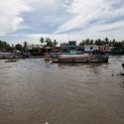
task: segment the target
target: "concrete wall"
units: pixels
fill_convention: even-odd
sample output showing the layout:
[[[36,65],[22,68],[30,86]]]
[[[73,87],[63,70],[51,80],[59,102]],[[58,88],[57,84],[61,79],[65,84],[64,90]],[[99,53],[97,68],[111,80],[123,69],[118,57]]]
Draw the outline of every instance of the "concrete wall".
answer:
[[[102,52],[110,52],[110,46],[107,46],[103,45],[105,46],[99,46],[99,51]]]

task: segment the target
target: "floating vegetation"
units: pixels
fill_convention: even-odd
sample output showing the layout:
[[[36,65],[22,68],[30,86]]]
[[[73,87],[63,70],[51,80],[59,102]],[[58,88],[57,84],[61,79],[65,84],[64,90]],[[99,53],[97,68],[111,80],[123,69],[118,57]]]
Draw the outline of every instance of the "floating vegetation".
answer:
[[[112,75],[113,76],[114,76],[113,72]]]
[[[9,59],[5,61],[5,63],[14,62],[18,61],[15,59]]]

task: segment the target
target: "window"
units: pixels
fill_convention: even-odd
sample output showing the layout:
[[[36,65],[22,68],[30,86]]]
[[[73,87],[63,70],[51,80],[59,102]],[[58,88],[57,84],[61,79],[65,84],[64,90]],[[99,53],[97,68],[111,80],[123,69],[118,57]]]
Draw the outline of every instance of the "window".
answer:
[[[90,50],[93,50],[93,47],[90,47]]]

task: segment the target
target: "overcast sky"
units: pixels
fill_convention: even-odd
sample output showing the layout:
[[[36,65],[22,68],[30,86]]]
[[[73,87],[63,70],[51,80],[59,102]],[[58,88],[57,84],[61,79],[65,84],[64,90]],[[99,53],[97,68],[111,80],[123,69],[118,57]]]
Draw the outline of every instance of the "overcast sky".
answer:
[[[124,40],[124,1],[122,0],[1,0],[0,3],[0,39],[7,42],[12,43],[22,43],[26,41],[30,44],[37,44],[41,43],[39,41],[40,37],[46,38],[47,37],[51,38],[52,40],[56,39],[59,42],[66,42],[69,40],[76,40],[78,43],[87,38],[93,39],[97,39],[99,38],[103,39],[106,37],[110,38],[108,39]]]

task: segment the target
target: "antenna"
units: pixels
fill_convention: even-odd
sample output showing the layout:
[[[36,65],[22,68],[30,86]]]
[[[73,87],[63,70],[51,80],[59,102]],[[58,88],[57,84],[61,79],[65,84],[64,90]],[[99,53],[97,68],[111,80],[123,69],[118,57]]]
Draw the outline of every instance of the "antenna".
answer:
[[[32,45],[31,38],[31,29],[29,29],[30,33],[30,42]]]

